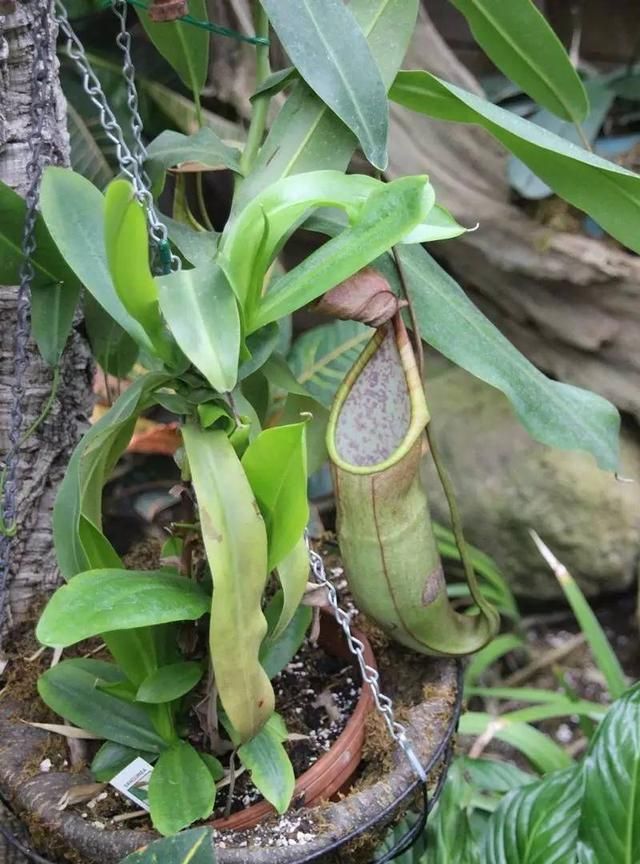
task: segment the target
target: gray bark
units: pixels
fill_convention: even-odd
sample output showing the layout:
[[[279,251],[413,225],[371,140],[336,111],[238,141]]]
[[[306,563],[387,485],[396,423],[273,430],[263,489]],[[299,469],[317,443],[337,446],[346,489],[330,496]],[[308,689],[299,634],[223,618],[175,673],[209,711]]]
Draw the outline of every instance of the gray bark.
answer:
[[[390,145],[390,174],[429,173],[439,199],[465,226],[480,222],[480,229],[453,241],[433,245],[432,249],[470,291],[472,297],[498,327],[534,363],[562,380],[595,390],[640,420],[640,355],[636,349],[640,338],[640,258],[614,245],[541,225],[512,203],[506,176],[506,153],[483,129],[433,120],[392,105],[392,131]],[[468,89],[479,91],[479,84],[451,52],[423,10],[404,68],[425,68]]]
[[[91,363],[86,341],[74,329],[62,361],[60,386],[52,409],[47,419],[21,450],[18,471],[18,533],[13,544],[7,608],[9,624],[22,620],[42,604],[45,595],[57,581],[58,576],[52,544],[51,511],[56,492],[72,450],[87,419],[91,404]],[[32,29],[36,2],[18,6],[15,13],[0,18],[0,179],[24,196],[26,189],[26,168],[30,155],[31,124],[30,119],[32,55],[33,49]],[[0,319],[3,323],[0,335],[0,453],[7,453],[14,375],[14,350],[16,307],[16,287],[0,288]],[[64,98],[58,82],[58,63],[55,53],[55,27],[51,20],[50,60],[55,74],[54,97],[48,104],[44,132],[54,164],[67,165],[69,149]],[[52,373],[40,358],[34,345],[30,345],[24,404],[24,429],[38,416],[51,389]]]

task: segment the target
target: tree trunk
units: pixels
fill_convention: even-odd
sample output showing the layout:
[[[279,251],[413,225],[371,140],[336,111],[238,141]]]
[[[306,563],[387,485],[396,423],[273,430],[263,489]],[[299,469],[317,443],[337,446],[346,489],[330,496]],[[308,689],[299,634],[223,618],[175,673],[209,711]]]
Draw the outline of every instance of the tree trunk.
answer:
[[[82,335],[74,329],[61,363],[61,381],[53,406],[47,418],[21,449],[18,467],[18,532],[12,545],[7,598],[5,628],[34,614],[58,579],[52,543],[51,511],[56,492],[73,448],[87,420],[92,401],[91,388],[92,367],[87,343]],[[38,17],[40,0],[19,5],[15,13],[0,17],[0,179],[23,196],[27,190],[26,167],[29,162],[32,130],[30,121],[34,18]],[[0,451],[6,455],[12,407],[12,388],[15,378],[14,344],[16,327],[16,287],[3,287],[0,291]],[[44,139],[53,164],[67,165],[69,152],[65,104],[58,80],[58,63],[55,52],[56,28],[52,19],[50,23],[49,58],[54,74],[53,97],[47,104],[44,128]],[[23,404],[25,430],[38,415],[51,390],[53,373],[40,358],[34,345],[30,343]]]

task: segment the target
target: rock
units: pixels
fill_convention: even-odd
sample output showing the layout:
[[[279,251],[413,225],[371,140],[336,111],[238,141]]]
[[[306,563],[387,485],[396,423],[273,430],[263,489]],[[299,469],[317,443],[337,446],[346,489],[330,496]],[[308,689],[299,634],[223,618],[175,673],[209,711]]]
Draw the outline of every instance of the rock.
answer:
[[[427,381],[427,396],[440,449],[455,488],[467,539],[494,558],[518,595],[542,600],[563,595],[560,588],[534,546],[527,529],[533,528],[569,570],[589,596],[630,587],[638,577],[640,545],[640,482],[624,483],[599,469],[590,454],[552,449],[535,442],[520,425],[503,394],[461,370],[450,368]],[[640,445],[635,428],[623,428],[621,447],[622,475],[640,481]],[[447,506],[431,457],[426,457],[424,471],[434,519],[449,525]]]

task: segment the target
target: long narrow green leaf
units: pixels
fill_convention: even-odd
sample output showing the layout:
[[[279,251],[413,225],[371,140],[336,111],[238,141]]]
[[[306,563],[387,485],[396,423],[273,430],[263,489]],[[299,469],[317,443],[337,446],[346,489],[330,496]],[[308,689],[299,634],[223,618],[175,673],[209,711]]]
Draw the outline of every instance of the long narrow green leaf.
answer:
[[[204,431],[191,424],[182,429],[185,449],[197,499],[204,543],[214,585],[210,632],[211,655],[216,682],[222,705],[242,741],[247,741],[257,734],[274,710],[274,692],[259,660],[260,647],[268,628],[261,606],[262,595],[267,579],[267,538],[264,522],[241,464],[225,432],[218,430]]]
[[[271,22],[296,69],[309,86],[357,137],[366,156],[375,167],[385,170],[387,162],[388,111],[385,85],[364,35],[347,6],[340,0],[261,0]]]
[[[285,812],[290,804],[295,784],[293,767],[282,742],[287,739],[287,730],[280,716],[274,714],[255,738],[238,748],[238,755],[240,760],[250,773],[254,784],[279,813]]]
[[[601,397],[582,389],[549,379],[533,366],[485,317],[470,301],[456,282],[421,247],[400,247],[396,250],[401,260],[422,338],[459,366],[503,392],[511,402],[520,420],[531,435],[542,443],[564,449],[584,450],[591,452],[604,470],[617,471],[619,457],[619,414],[613,405]]]
[[[461,718],[459,730],[461,734],[477,736],[482,735],[489,729],[494,737],[509,744],[519,750],[531,763],[538,770],[543,773],[569,767],[573,761],[569,755],[550,738],[542,732],[533,727],[521,722],[512,722],[480,712],[466,712]]]
[[[486,698],[546,704],[563,701],[566,697],[565,694],[559,691],[552,691],[541,688],[533,687],[499,687],[465,686],[465,696],[477,696]]]
[[[610,234],[635,252],[640,252],[640,176],[574,145],[562,138],[457,86],[441,80],[425,71],[400,72],[389,94],[393,100],[409,108],[439,119],[481,125],[529,167],[560,196],[578,208],[588,213]]]
[[[465,671],[465,685],[471,685],[476,682],[489,667],[498,660],[510,652],[523,647],[524,643],[521,637],[514,634],[500,634],[472,657]]]
[[[69,131],[71,164],[74,170],[89,180],[99,188],[104,188],[113,178],[113,171],[102,149],[97,142],[85,118],[76,110],[71,101],[67,97],[67,126]]]
[[[535,532],[530,532],[538,549],[554,573],[589,645],[594,660],[605,680],[612,699],[618,699],[627,688],[626,679],[619,661],[602,627],[580,588],[566,568],[553,554]]]
[[[567,120],[580,123],[586,116],[589,103],[583,86],[562,44],[542,14],[530,0],[451,0],[466,17],[475,39],[498,68],[514,81],[539,104]]]
[[[180,21],[152,22],[147,11],[136,6],[136,12],[147,34],[161,55],[167,60],[196,99],[204,87],[207,80],[210,36],[205,29],[187,25]],[[189,0],[189,13],[198,20],[208,20],[206,0]]]
[[[203,170],[225,167],[237,172],[239,171],[239,152],[222,141],[211,128],[204,127],[189,137],[173,130],[165,130],[147,147],[147,169],[154,185],[155,194],[159,194],[164,185],[164,175],[166,170],[185,162],[194,162],[199,164]]]
[[[254,169],[242,185],[234,203],[234,211],[239,211],[264,188],[282,177],[320,169],[345,170],[357,143],[355,136],[323,102],[302,82],[298,82],[275,121],[260,152]],[[414,29],[418,8],[418,0],[352,0],[349,9],[365,36],[387,89],[401,64]]]

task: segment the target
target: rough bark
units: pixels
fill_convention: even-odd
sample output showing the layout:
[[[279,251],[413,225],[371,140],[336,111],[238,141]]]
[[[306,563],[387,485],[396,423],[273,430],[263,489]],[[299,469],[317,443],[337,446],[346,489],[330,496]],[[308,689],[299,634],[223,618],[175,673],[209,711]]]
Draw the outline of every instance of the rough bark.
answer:
[[[78,332],[74,330],[61,364],[61,383],[52,409],[47,419],[21,450],[18,471],[19,498],[18,502],[19,528],[12,549],[7,611],[7,624],[29,617],[58,579],[52,545],[51,510],[57,487],[82,427],[86,424],[91,402],[91,365],[87,344]],[[26,168],[30,155],[31,124],[30,119],[32,54],[33,49],[32,30],[36,3],[19,5],[14,14],[0,17],[0,179],[24,196],[26,189]],[[0,320],[4,323],[0,332],[0,453],[7,453],[14,375],[14,350],[16,307],[16,287],[0,288]],[[44,132],[52,162],[59,165],[67,165],[69,150],[64,99],[57,79],[58,63],[55,54],[55,27],[51,20],[50,61],[55,73],[54,96],[48,104]],[[24,429],[38,416],[51,389],[52,372],[40,358],[34,345],[30,345],[24,402]]]
[[[534,221],[512,202],[506,178],[506,154],[488,134],[475,127],[435,121],[392,105],[392,132],[390,146],[390,171],[391,175],[428,172],[441,202],[464,224],[480,223],[479,231],[431,247],[465,286],[490,318],[533,362],[560,379],[595,390],[640,420],[640,356],[636,348],[640,337],[640,259],[619,248],[580,235],[549,229]],[[478,91],[478,83],[450,51],[423,10],[404,68],[426,68],[447,80]]]

